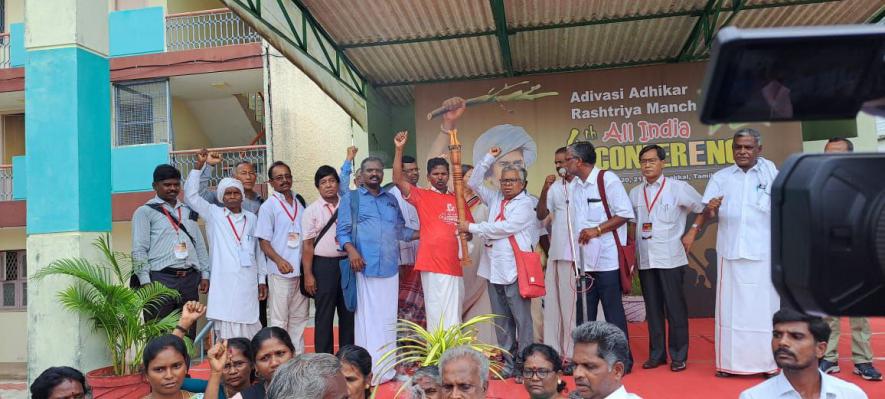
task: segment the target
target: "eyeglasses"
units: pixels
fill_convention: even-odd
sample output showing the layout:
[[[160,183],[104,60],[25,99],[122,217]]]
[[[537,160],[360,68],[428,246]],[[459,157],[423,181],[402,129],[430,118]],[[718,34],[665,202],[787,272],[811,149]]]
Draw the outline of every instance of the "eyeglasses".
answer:
[[[278,182],[287,181],[291,181],[293,177],[292,176],[291,174],[287,174],[275,176],[271,179]]]
[[[658,162],[660,160],[655,158],[656,159],[640,159],[639,161],[640,165],[653,164]]]
[[[522,369],[522,375],[524,379],[531,379],[534,375],[541,379],[547,378],[554,370],[543,368],[537,369]]]
[[[500,179],[499,182],[502,185],[508,185],[515,184],[523,182],[522,181],[518,179]]]

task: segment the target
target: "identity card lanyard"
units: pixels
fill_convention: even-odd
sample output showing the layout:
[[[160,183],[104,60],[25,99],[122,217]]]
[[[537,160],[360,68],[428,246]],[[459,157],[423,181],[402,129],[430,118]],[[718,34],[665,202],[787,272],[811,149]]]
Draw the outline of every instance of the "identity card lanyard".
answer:
[[[648,201],[647,188],[647,183],[643,188],[643,193],[646,206],[648,213],[649,221],[643,222],[641,229],[643,239],[648,239],[652,238],[652,228],[651,217],[653,208],[655,205],[664,189],[666,182],[666,178],[663,178],[661,185],[650,205]]]
[[[289,248],[293,248],[297,247],[299,239],[298,235],[295,231],[295,222],[297,215],[298,211],[297,204],[293,204],[293,212],[290,212],[284,201],[275,196],[275,197],[281,206],[292,223],[289,231],[287,234],[287,245]]]

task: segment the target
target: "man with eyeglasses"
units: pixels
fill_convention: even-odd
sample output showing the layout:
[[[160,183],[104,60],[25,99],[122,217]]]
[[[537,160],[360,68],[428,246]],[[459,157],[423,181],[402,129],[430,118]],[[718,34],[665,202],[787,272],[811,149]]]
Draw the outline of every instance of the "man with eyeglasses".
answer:
[[[439,366],[442,382],[441,387],[444,398],[475,399],[485,399],[488,387],[488,383],[490,363],[488,358],[476,350],[466,346],[459,346],[449,349],[443,353],[439,361]]]
[[[276,161],[269,168],[268,177],[274,190],[269,199],[260,207],[256,232],[261,248],[267,259],[267,276],[269,292],[268,299],[268,316],[270,326],[280,327],[286,330],[292,339],[296,354],[304,353],[304,331],[309,321],[309,299],[300,292],[301,266],[303,231],[303,221],[304,205],[296,199],[296,195],[292,190],[292,179],[291,169],[284,162]]]
[[[649,358],[641,365],[645,369],[651,369],[667,363],[668,349],[671,371],[677,372],[685,369],[688,350],[688,325],[687,306],[683,288],[683,280],[688,261],[685,249],[680,239],[685,229],[686,220],[690,212],[699,213],[704,210],[700,194],[689,183],[662,175],[667,152],[657,144],[645,146],[639,153],[641,172],[644,178],[643,182],[631,190],[629,196],[636,215],[628,224],[628,234],[638,238],[639,275],[647,314],[649,337]],[[665,332],[665,317],[668,327]]]
[[[596,160],[596,150],[590,142],[577,142],[568,146],[565,166],[568,173],[577,177],[569,184],[570,202],[574,207],[573,222],[578,246],[577,254],[583,277],[584,293],[579,295],[576,308],[578,325],[586,321],[596,320],[598,305],[601,301],[605,318],[609,322],[618,326],[628,338],[626,317],[622,301],[619,266],[618,243],[625,244],[627,239],[626,221],[634,217],[633,208],[622,182],[613,172],[601,170],[595,166]],[[625,361],[625,373],[630,373],[633,362],[629,349]],[[611,216],[606,211],[606,203]],[[601,191],[605,192],[605,201]],[[603,187],[598,187],[601,180]]]
[[[250,161],[242,160],[235,165],[233,173],[231,177],[241,182],[243,186],[244,193],[241,206],[245,210],[257,215],[261,206],[264,202],[264,198],[254,190],[257,178],[257,174],[254,166]],[[209,190],[209,183],[212,177],[212,173],[216,165],[223,161],[222,157],[217,152],[211,152],[204,148],[198,153],[198,157],[203,157],[206,159],[205,164],[209,166],[204,168],[200,176],[199,185],[199,190],[200,196],[210,203],[219,207],[225,207],[218,200],[215,192]],[[267,326],[267,300],[263,299],[259,301],[259,319],[262,326]]]
[[[490,300],[493,313],[502,317],[497,320],[502,326],[496,330],[498,345],[509,352],[505,357],[505,367],[501,374],[506,378],[512,375],[514,370],[514,363],[512,355],[533,343],[533,321],[531,311],[531,300],[522,297],[519,292],[515,256],[510,237],[514,238],[521,251],[532,251],[537,239],[534,226],[537,222],[534,209],[535,203],[525,192],[526,178],[526,170],[513,167],[506,168],[501,172],[500,191],[491,189],[484,184],[484,177],[501,152],[500,147],[492,147],[489,152],[475,168],[467,184],[490,209],[488,220],[480,223],[460,222],[459,231],[468,232],[479,238],[486,247],[487,255],[481,259],[477,274],[488,279]]]

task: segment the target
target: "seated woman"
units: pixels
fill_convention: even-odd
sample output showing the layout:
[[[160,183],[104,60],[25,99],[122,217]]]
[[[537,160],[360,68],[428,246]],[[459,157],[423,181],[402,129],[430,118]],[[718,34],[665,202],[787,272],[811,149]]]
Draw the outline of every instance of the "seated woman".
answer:
[[[252,352],[250,342],[247,338],[233,338],[227,341],[227,348],[228,357],[226,362],[222,365],[221,384],[218,394],[218,399],[227,399],[252,386],[254,379],[254,368],[252,362]],[[202,393],[206,392],[208,385],[208,381],[200,379],[187,378],[184,383],[182,389],[192,392],[198,393]]]
[[[523,377],[523,383],[531,399],[566,399],[565,391],[566,385],[562,380],[562,360],[560,356],[551,346],[535,343],[525,348],[522,352],[518,363],[522,364],[521,376]]]
[[[143,359],[144,375],[151,388],[151,393],[143,399],[189,399],[195,394],[181,389],[184,380],[189,369],[190,359],[183,340],[176,335],[164,335],[153,339],[149,341],[143,352]]]
[[[345,345],[339,349],[335,356],[342,362],[342,372],[347,383],[349,399],[367,399],[371,397],[372,365],[372,360],[371,356],[366,349],[355,345]]]
[[[30,387],[31,398],[36,399],[82,399],[87,396],[88,390],[84,375],[77,370],[70,367],[50,367],[42,372],[34,381]]]
[[[286,331],[278,327],[267,327],[259,331],[253,338],[250,345],[252,353],[252,362],[259,381],[253,385],[233,395],[230,399],[264,399],[267,386],[270,382],[277,368],[294,357],[295,349],[290,337]],[[212,347],[208,353],[211,370],[212,368],[204,399],[220,399],[220,387],[225,366],[231,358],[229,351],[230,342],[225,340]]]
[[[412,399],[443,399],[442,393],[440,388],[441,380],[440,372],[437,366],[425,366],[416,370],[410,379],[407,387]]]

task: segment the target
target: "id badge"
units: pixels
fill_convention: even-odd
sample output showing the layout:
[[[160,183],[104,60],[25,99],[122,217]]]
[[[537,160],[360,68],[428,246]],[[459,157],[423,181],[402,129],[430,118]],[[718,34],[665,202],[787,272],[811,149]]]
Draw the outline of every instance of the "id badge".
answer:
[[[294,232],[289,232],[287,235],[287,247],[292,248],[297,248],[300,244],[300,237],[298,233]]]
[[[188,256],[188,251],[186,243],[182,242],[181,242],[174,245],[174,250],[173,248],[174,255],[176,259],[186,259]]]
[[[246,268],[254,266],[254,260],[253,253],[248,248],[244,246],[239,246],[238,251],[240,266]]]
[[[642,224],[641,229],[642,235],[641,235],[643,239],[648,239],[652,238],[652,234],[653,224],[649,222]]]

